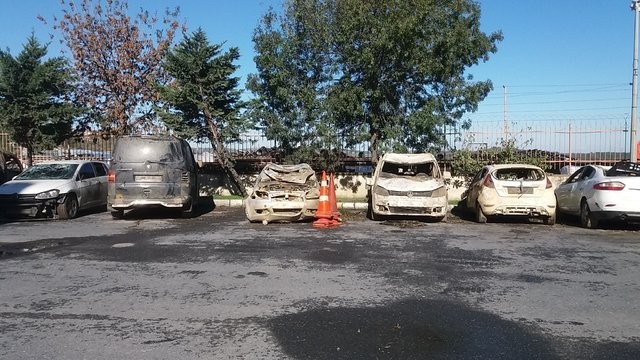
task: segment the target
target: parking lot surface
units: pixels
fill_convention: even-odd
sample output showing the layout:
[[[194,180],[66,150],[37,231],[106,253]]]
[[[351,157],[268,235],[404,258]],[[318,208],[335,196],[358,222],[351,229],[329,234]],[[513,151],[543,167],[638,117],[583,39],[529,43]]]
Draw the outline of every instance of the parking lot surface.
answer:
[[[87,214],[69,221],[19,221],[0,224],[0,359],[229,359],[640,359],[640,239],[637,228],[586,230],[570,224],[550,226],[519,221],[479,224],[453,216],[445,223],[393,220],[374,222],[364,218],[364,211],[344,214],[345,224],[333,229],[314,229],[311,223],[273,224],[248,223],[242,209],[219,207],[190,219],[180,219],[166,213],[135,213],[114,221],[107,212]]]

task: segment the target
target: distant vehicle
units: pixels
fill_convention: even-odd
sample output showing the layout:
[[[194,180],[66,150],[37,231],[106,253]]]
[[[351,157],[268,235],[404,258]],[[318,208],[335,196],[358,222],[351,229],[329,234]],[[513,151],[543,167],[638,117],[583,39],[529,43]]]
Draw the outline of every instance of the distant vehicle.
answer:
[[[113,149],[108,180],[108,207],[113,218],[123,218],[125,210],[142,207],[157,206],[179,209],[183,217],[190,217],[194,206],[198,199],[199,195],[197,172],[197,166],[190,146],[186,140],[171,136],[125,136],[117,138]]]
[[[558,209],[561,213],[579,216],[581,226],[588,228],[598,228],[601,221],[640,221],[640,163],[630,162],[619,162],[611,167],[592,165],[587,165],[580,168],[567,178],[555,191]]]
[[[313,217],[318,207],[319,197],[319,185],[314,170],[306,163],[295,165],[280,165],[269,163],[261,171],[250,194],[245,200],[245,214],[250,222],[261,222],[266,223],[275,221],[280,222],[299,221]]]
[[[433,155],[428,153],[414,154],[387,153],[378,162],[372,178],[366,180],[369,191],[369,200],[368,215],[374,221],[386,216],[396,215],[412,217],[427,217],[442,220],[446,218],[448,207],[448,192],[445,182],[445,178],[450,177],[450,174],[441,172],[436,159]]]
[[[475,215],[475,220],[480,223],[486,223],[488,217],[499,216],[518,216],[530,218],[542,218],[545,224],[552,225],[556,223],[556,208],[553,185],[543,170],[536,166],[524,164],[500,164],[484,166],[473,178],[468,188],[462,195],[460,205]]]
[[[33,165],[17,176],[12,180],[0,185],[0,212],[9,217],[25,216],[38,217],[43,216],[61,219],[71,219],[77,217],[79,211],[86,209],[105,207],[107,198],[107,175],[108,167],[105,163],[96,161],[64,160],[65,161],[46,162]]]
[[[22,164],[16,155],[4,151],[0,151],[0,184],[4,183],[10,180],[15,176],[19,174],[24,170]]]

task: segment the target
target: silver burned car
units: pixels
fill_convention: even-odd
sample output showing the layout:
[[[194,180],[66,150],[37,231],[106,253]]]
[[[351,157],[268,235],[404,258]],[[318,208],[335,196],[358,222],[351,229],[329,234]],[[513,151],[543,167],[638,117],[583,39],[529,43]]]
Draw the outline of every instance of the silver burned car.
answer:
[[[261,222],[266,223],[275,221],[282,222],[297,221],[312,218],[318,208],[319,196],[319,185],[314,170],[306,163],[295,165],[281,165],[269,163],[261,171],[250,194],[245,200],[245,212],[249,222]]]
[[[421,217],[442,220],[446,218],[448,207],[448,191],[444,180],[451,175],[447,172],[441,172],[435,157],[428,153],[411,154],[387,153],[378,162],[372,178],[367,180],[367,185],[369,189],[369,217],[375,221],[383,216],[396,215],[411,217]]]
[[[60,219],[68,219],[75,218],[80,210],[105,207],[107,198],[107,174],[108,168],[105,163],[96,161],[66,160],[64,161],[46,162],[33,165],[18,175],[12,180],[0,185],[0,213],[10,217],[28,216],[35,217],[56,217]]]
[[[124,217],[124,211],[133,208],[156,206],[178,209],[183,217],[190,217],[194,206],[199,196],[197,173],[197,166],[190,146],[186,140],[171,136],[124,136],[117,139],[114,146],[108,180],[108,207],[114,219]]]

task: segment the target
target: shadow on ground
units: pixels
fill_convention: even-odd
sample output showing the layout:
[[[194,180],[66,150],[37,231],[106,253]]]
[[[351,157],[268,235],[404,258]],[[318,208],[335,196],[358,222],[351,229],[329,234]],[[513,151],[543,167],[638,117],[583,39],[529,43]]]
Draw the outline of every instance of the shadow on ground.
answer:
[[[460,303],[435,300],[405,300],[381,307],[371,308],[321,308],[294,314],[283,315],[270,321],[269,326],[285,353],[292,358],[301,359],[534,359],[595,358],[637,359],[640,352],[639,346],[616,343],[600,345],[589,342],[571,342],[568,347],[557,339],[536,333],[536,328],[521,323],[508,321],[491,314],[472,309]],[[558,348],[563,354],[557,354]]]

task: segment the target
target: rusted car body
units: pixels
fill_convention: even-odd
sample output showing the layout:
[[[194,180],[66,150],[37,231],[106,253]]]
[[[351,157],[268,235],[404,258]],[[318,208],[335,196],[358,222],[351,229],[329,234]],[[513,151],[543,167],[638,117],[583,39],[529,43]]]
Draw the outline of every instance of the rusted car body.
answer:
[[[398,215],[412,217],[428,217],[442,220],[446,217],[448,205],[448,192],[445,183],[445,174],[441,172],[436,159],[433,155],[428,153],[412,154],[387,153],[379,161],[374,172],[373,178],[366,180],[369,188],[369,217],[375,221],[382,216]]]
[[[308,164],[288,165],[281,165],[269,163],[261,171],[250,194],[245,200],[245,213],[250,222],[291,222],[312,218],[318,207],[319,195],[319,185],[314,171]]]
[[[114,146],[108,180],[108,207],[114,218],[122,218],[125,210],[141,207],[156,206],[179,209],[184,217],[190,217],[193,207],[199,196],[197,173],[197,168],[190,145],[185,140],[172,136],[124,136],[117,139]]]

